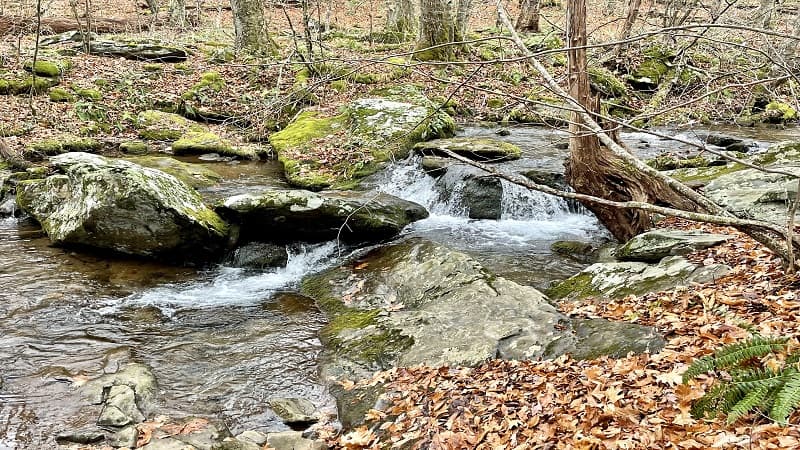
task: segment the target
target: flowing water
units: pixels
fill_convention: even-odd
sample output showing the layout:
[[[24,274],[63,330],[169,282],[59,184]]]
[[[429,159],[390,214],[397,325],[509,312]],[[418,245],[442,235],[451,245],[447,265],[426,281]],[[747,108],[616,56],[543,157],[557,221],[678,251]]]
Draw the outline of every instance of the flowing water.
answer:
[[[54,448],[53,436],[60,431],[93,423],[97,415],[79,396],[77,385],[134,360],[151,366],[160,383],[159,413],[178,415],[208,415],[224,419],[234,432],[249,429],[267,431],[285,429],[266,406],[267,398],[279,396],[301,396],[330,411],[333,402],[318,381],[316,359],[322,347],[316,337],[325,320],[311,300],[297,294],[297,284],[304,275],[334,265],[344,257],[333,243],[291,247],[288,267],[261,273],[222,266],[204,269],[178,268],[137,260],[101,257],[52,247],[37,225],[26,220],[6,219],[0,222],[0,449]],[[405,161],[375,180],[380,189],[427,206],[432,216],[409,227],[404,235],[424,237],[470,253],[489,269],[515,281],[541,287],[554,279],[571,275],[583,266],[552,254],[548,246],[557,239],[600,240],[605,235],[594,218],[584,213],[574,213],[562,200],[504,183],[501,220],[473,220],[466,218],[457,193],[444,198],[414,161]],[[515,128],[505,139],[523,147],[524,159],[502,165],[507,170],[561,170],[566,134],[542,128]],[[238,193],[285,186],[276,163],[238,164],[206,163],[226,178],[220,185],[201,191],[211,202]],[[657,138],[633,134],[623,136],[644,154],[680,149]],[[493,130],[483,127],[467,127],[463,135],[493,136]],[[776,133],[763,141],[782,139]]]

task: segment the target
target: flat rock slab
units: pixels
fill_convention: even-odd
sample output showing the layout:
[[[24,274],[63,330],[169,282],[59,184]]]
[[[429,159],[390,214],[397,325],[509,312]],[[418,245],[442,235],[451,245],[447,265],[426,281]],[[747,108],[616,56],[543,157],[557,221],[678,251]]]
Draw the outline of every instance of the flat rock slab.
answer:
[[[639,295],[649,292],[656,292],[690,284],[711,282],[727,274],[731,270],[727,265],[714,264],[707,266],[698,266],[679,256],[671,256],[663,259],[657,264],[650,264],[642,262],[625,262],[597,263],[588,267],[578,274],[551,287],[547,292],[551,298],[581,298],[594,296],[621,297],[632,294]]]
[[[282,419],[285,424],[309,424],[318,421],[314,415],[316,408],[313,403],[308,400],[300,398],[275,398],[268,401],[268,403],[275,414]]]
[[[427,217],[428,213],[422,206],[384,193],[366,192],[314,192],[302,190],[272,190],[259,194],[242,194],[227,199],[216,211],[240,226],[242,239],[254,241],[320,241],[338,239],[353,242],[378,241],[396,236],[408,224]]]
[[[635,236],[617,250],[614,256],[623,261],[659,262],[662,258],[669,256],[682,256],[698,250],[709,248],[725,242],[729,237],[725,235],[707,233],[699,231],[664,230],[654,230]]]
[[[487,138],[457,137],[459,138],[437,139],[419,143],[414,146],[414,151],[425,156],[446,156],[445,151],[449,151],[474,160],[488,162],[498,162],[519,159],[521,156],[521,149],[517,146],[497,139]]]

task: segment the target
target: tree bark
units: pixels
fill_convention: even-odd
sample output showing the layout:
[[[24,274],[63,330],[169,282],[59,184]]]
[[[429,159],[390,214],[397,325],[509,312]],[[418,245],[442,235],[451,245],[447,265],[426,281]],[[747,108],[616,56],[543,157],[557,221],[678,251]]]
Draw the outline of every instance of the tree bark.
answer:
[[[517,30],[535,33],[539,32],[540,7],[541,1],[539,0],[521,0],[520,11],[515,25]]]
[[[420,35],[413,58],[423,61],[437,60],[442,61],[454,60],[456,51],[453,45],[447,45],[453,43],[455,39],[455,15],[449,0],[420,0]]]
[[[90,26],[90,32],[101,33],[113,33],[134,32],[149,28],[149,24],[135,20],[104,18],[97,18],[93,17],[89,25],[85,18],[78,21],[72,18],[41,18],[42,31],[57,33],[85,29]],[[14,16],[0,16],[0,35],[7,34],[16,34],[34,31],[36,24],[35,18]]]
[[[262,0],[231,0],[233,14],[235,34],[235,45],[237,49],[244,50],[248,52],[259,54],[274,54],[277,48],[267,32],[264,15],[264,6]]]
[[[603,146],[597,136],[588,130],[580,112],[573,112],[570,127],[570,153],[566,169],[566,179],[575,192],[589,194],[616,202],[636,202],[668,205],[688,211],[698,211],[697,205],[677,194],[661,181],[642,172]],[[591,93],[587,68],[586,43],[586,0],[569,0],[567,7],[567,36],[571,50],[568,51],[568,75],[569,93],[592,117],[599,112],[599,98]],[[627,240],[651,227],[653,221],[648,213],[641,210],[618,208],[596,203],[584,202],[585,206],[594,213],[615,238],[622,241]],[[606,132],[621,146],[614,133]]]
[[[627,40],[630,35],[633,26],[638,17],[641,5],[641,0],[630,0],[629,7],[625,21],[618,37],[619,41]],[[622,52],[627,46],[627,45],[621,42],[615,47],[613,54],[615,59],[618,59]]]
[[[187,23],[186,6],[185,0],[170,0],[169,5],[169,19],[170,25],[180,27],[185,27]]]
[[[470,14],[472,6],[472,0],[458,0],[456,9],[455,20],[455,24],[454,41],[461,41],[466,40],[468,29]]]
[[[416,9],[412,0],[390,0],[387,12],[387,19],[386,32],[396,34],[404,40],[414,35],[417,27],[416,13]]]
[[[759,23],[761,28],[768,29],[772,29],[772,22],[773,14],[775,7],[775,0],[760,0],[759,7],[756,14],[757,23]]]

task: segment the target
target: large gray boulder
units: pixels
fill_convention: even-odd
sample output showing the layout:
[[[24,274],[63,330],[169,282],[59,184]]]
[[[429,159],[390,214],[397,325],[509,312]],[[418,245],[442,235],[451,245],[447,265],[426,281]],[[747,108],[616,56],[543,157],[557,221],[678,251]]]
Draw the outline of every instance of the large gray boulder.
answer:
[[[667,256],[685,255],[694,251],[709,248],[724,242],[729,238],[725,235],[708,233],[697,231],[667,230],[654,230],[636,236],[631,239],[615,252],[615,256],[622,261],[632,261],[657,262]]]
[[[703,192],[713,201],[740,217],[771,221],[782,225],[786,223],[787,215],[787,202],[794,199],[797,194],[797,178],[800,174],[800,167],[793,167],[786,166],[780,168],[795,175],[794,177],[780,174],[768,173],[755,169],[745,169],[720,176],[706,185]]]
[[[427,217],[428,213],[422,206],[384,193],[368,192],[324,192],[318,193],[302,190],[272,190],[257,194],[242,194],[227,199],[218,209],[220,214],[239,225],[242,239],[256,241],[319,241],[337,239],[353,242],[379,241],[396,236],[408,224]]]
[[[147,257],[164,257],[185,260],[208,258],[218,253],[227,243],[228,225],[203,203],[199,195],[190,187],[176,178],[158,170],[143,167],[132,162],[79,152],[63,154],[50,159],[56,173],[43,179],[22,181],[17,185],[17,200],[20,208],[40,222],[52,242],[57,244],[82,246]]]
[[[542,293],[531,287],[520,285],[487,272],[479,263],[467,255],[421,239],[412,240],[373,251],[357,262],[307,277],[302,284],[303,292],[317,300],[319,307],[329,316],[330,324],[320,333],[328,351],[323,366],[323,376],[327,378],[351,377],[358,378],[378,369],[419,364],[438,365],[476,365],[490,358],[526,359],[547,358],[567,353],[583,356],[595,353],[583,345],[584,336],[579,335],[572,319],[559,312]],[[628,352],[658,351],[663,341],[650,328],[638,327],[641,334],[649,336],[648,344],[618,349],[623,354]],[[625,334],[624,343],[617,342],[622,347],[636,340]],[[617,325],[609,323],[608,331]],[[614,340],[610,333],[606,339]]]
[[[420,364],[436,366],[474,366],[492,358],[523,359],[549,358],[568,353],[577,358],[592,358],[602,355],[622,356],[628,353],[657,352],[664,346],[664,340],[654,329],[634,324],[573,319],[563,314],[538,290],[493,275],[467,255],[421,239],[411,239],[406,242],[374,250],[359,260],[306,278],[302,284],[302,292],[314,298],[330,322],[320,333],[325,349],[321,358],[321,377],[328,382],[339,407],[339,418],[346,427],[357,423],[381,393],[381,387],[345,391],[335,384],[338,379],[362,379],[377,370]]]
[[[696,265],[679,256],[670,256],[662,259],[658,264],[650,264],[642,262],[620,262],[596,263],[588,267],[576,275],[553,286],[546,293],[552,298],[581,298],[593,296],[616,297],[623,297],[630,294],[639,295],[649,292],[655,292],[696,283],[705,283],[713,281],[727,274],[731,270],[728,266],[717,264],[702,266]]]

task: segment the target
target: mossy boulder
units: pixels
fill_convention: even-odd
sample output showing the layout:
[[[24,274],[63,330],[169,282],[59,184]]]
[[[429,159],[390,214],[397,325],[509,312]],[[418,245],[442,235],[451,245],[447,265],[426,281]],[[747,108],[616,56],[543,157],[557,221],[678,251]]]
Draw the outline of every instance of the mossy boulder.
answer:
[[[596,258],[598,249],[590,243],[581,241],[563,240],[562,240],[551,243],[550,249],[553,253],[571,258],[580,261],[588,261]]]
[[[455,126],[451,117],[441,112],[414,87],[402,86],[376,92],[376,97],[360,99],[347,103],[337,115],[324,115],[316,111],[308,110],[300,113],[286,128],[269,136],[269,140],[284,168],[285,175],[290,184],[307,189],[318,190],[330,187],[337,188],[353,187],[362,178],[373,173],[393,159],[405,157],[415,143],[432,138],[451,136]]]
[[[186,263],[209,259],[220,253],[227,243],[228,225],[203,203],[199,195],[190,187],[176,178],[161,171],[147,168],[128,161],[111,159],[96,155],[78,152],[62,154],[51,158],[52,167],[57,173],[44,179],[19,182],[17,189],[17,200],[20,207],[38,221],[54,244],[92,248],[145,257],[164,258]]]
[[[615,251],[615,256],[622,261],[658,262],[663,258],[668,256],[685,255],[695,251],[712,247],[727,241],[729,236],[695,231],[668,230],[654,230],[635,236]]]
[[[793,106],[783,102],[773,101],[766,106],[764,113],[764,121],[770,123],[782,123],[799,120],[798,112]]]
[[[133,155],[144,155],[150,152],[151,149],[149,143],[142,141],[128,141],[120,143],[119,147],[122,152],[126,154]]]
[[[91,88],[85,88],[74,86],[72,88],[76,96],[86,100],[93,101],[99,101],[103,98],[102,94],[99,90]]]
[[[12,74],[0,71],[0,95],[26,95],[32,92],[35,94],[41,94],[46,92],[51,88],[59,84],[58,78],[54,78],[39,76],[34,77],[26,74]]]
[[[675,56],[673,51],[665,47],[658,45],[654,45],[642,52],[643,60],[628,77],[628,83],[637,90],[655,90],[661,82],[665,80],[667,76],[672,70],[672,61]]]
[[[602,67],[589,67],[588,74],[592,88],[603,97],[608,98],[625,98],[628,94],[628,89],[625,83],[612,72]]]
[[[217,184],[222,180],[222,176],[203,165],[183,162],[170,157],[142,156],[127,157],[126,159],[142,166],[159,170],[173,176],[179,180],[195,189],[213,186]]]
[[[154,110],[147,110],[138,114],[134,124],[139,130],[139,136],[143,139],[161,141],[172,141],[180,139],[186,132],[202,132],[206,129],[200,125],[192,123],[181,115]]]
[[[364,192],[326,192],[318,193],[301,190],[272,190],[257,194],[242,194],[227,199],[217,210],[221,215],[239,226],[242,239],[249,241],[320,241],[336,239],[353,242],[379,241],[396,236],[406,225],[429,216],[427,211],[420,205],[387,194]]]
[[[405,242],[375,250],[353,262],[304,279],[301,288],[304,294],[312,296],[331,323],[320,333],[325,347],[322,359],[322,377],[330,382],[342,378],[359,379],[376,370],[419,364],[438,366],[477,365],[490,358],[523,359],[547,358],[570,352],[581,356],[591,353],[583,344],[584,339],[572,319],[562,314],[537,290],[493,275],[467,255],[424,240],[412,239]],[[650,328],[638,327],[642,337],[651,336],[638,341],[625,334],[624,341],[608,333],[603,348],[614,348],[623,355],[628,352],[659,351],[664,341]],[[607,324],[606,330],[618,329],[619,324],[602,321]]]
[[[415,152],[428,156],[446,156],[445,151],[449,151],[474,160],[497,162],[519,159],[522,153],[520,148],[513,144],[499,140],[490,138],[458,137],[460,138],[438,139],[419,143],[414,146]]]
[[[53,78],[58,78],[72,66],[67,60],[61,61],[55,61],[40,59],[34,64],[32,60],[26,61],[23,66],[24,70],[33,73],[38,76]]]
[[[690,284],[710,282],[727,274],[731,270],[728,266],[716,264],[705,266],[698,266],[679,256],[671,256],[662,259],[658,264],[650,264],[642,262],[625,262],[595,263],[576,275],[554,285],[545,292],[553,299],[570,298],[581,298],[597,296],[616,297],[623,297],[630,294],[639,295],[649,292],[656,292]]]
[[[53,156],[70,152],[87,152],[92,153],[100,151],[103,147],[102,142],[92,138],[69,135],[62,135],[55,138],[51,138],[35,141],[26,146],[23,153],[26,159],[31,160],[40,160],[48,156]]]
[[[92,40],[89,45],[89,53],[106,56],[119,57],[135,60],[166,62],[179,62],[184,61],[188,58],[188,53],[185,49],[164,45],[157,41],[152,40],[130,41],[110,41]],[[83,43],[75,48],[83,51]]]
[[[71,102],[75,101],[75,96],[68,90],[63,88],[55,87],[50,89],[48,93],[50,101],[55,102]]]
[[[258,159],[256,152],[250,147],[236,147],[229,141],[209,131],[192,131],[181,136],[177,141],[172,144],[172,150],[177,155],[194,155],[211,153],[253,160]]]

